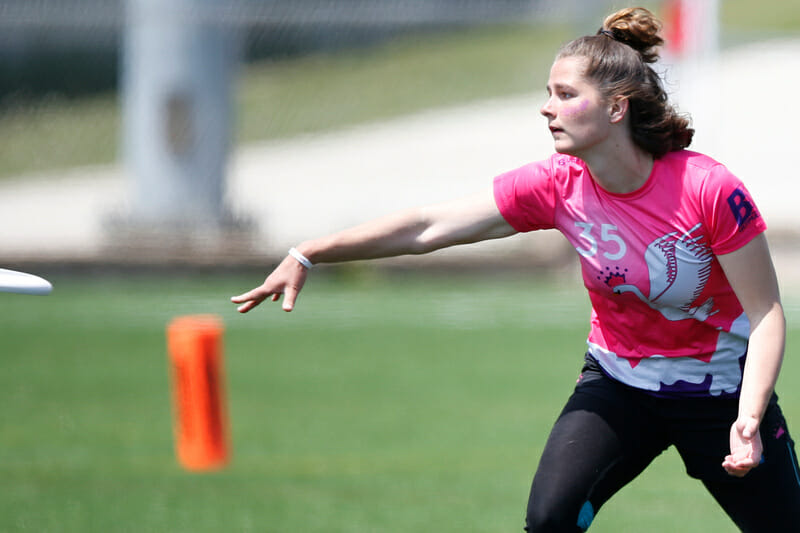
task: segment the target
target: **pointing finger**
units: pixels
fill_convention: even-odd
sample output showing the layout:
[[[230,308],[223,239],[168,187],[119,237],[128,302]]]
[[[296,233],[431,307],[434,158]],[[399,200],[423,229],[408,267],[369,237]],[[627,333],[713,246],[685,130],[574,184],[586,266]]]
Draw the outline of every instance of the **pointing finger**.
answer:
[[[257,288],[247,292],[239,295],[231,297],[231,301],[234,303],[241,303],[252,300],[260,300],[264,297],[259,298],[257,292]]]
[[[231,298],[232,303],[242,304],[237,309],[239,312],[244,313],[257,306],[265,299],[266,295],[262,293],[259,289],[255,289],[248,292]]]
[[[286,286],[284,293],[284,298],[282,307],[284,311],[289,312],[293,310],[299,291],[297,288],[290,286]]]

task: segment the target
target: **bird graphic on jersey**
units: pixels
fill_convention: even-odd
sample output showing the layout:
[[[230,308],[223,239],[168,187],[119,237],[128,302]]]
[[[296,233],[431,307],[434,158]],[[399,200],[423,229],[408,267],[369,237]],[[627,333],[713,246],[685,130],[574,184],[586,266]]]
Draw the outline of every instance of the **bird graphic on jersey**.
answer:
[[[698,223],[688,231],[681,234],[677,231],[666,234],[649,244],[645,252],[645,256],[650,282],[650,294],[647,298],[638,287],[628,284],[622,284],[613,288],[616,294],[631,292],[653,309],[658,311],[668,320],[675,321],[693,318],[702,322],[718,311],[713,311],[713,298],[709,298],[699,306],[692,307],[692,303],[697,299],[702,292],[710,276],[713,254],[709,246],[702,241],[703,235],[693,235],[703,224]]]

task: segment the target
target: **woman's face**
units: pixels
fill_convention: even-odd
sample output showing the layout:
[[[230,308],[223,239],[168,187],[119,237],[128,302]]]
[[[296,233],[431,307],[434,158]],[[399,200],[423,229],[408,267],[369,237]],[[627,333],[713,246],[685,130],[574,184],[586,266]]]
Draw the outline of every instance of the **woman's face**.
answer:
[[[549,98],[541,109],[541,114],[547,118],[557,152],[575,156],[585,160],[592,149],[596,148],[608,138],[611,123],[609,109],[598,89],[584,77],[585,58],[571,56],[556,60],[551,69],[547,87]]]

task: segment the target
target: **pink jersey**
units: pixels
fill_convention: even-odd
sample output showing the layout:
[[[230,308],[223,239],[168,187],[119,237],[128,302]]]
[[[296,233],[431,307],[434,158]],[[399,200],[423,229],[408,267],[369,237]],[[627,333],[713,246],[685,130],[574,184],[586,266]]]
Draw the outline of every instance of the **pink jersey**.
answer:
[[[520,232],[551,228],[558,229],[577,250],[592,306],[588,349],[608,375],[631,386],[663,396],[738,395],[749,334],[749,323],[715,256],[735,251],[767,228],[744,185],[722,165],[704,155],[688,151],[672,152],[657,160],[648,181],[637,191],[626,194],[611,194],[597,185],[582,160],[560,154],[498,176],[493,184],[497,206],[510,225]]]

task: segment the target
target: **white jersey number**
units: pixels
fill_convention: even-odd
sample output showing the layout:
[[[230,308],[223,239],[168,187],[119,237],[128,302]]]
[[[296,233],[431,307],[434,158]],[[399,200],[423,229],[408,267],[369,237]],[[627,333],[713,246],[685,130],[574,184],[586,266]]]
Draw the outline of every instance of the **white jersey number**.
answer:
[[[615,261],[621,259],[626,254],[627,250],[626,244],[621,237],[613,232],[619,230],[614,224],[601,224],[600,238],[603,243],[613,243],[617,246],[616,252],[604,251],[603,256],[610,260]],[[594,257],[598,252],[598,240],[592,235],[593,223],[583,222],[575,222],[576,226],[582,229],[580,237],[587,242],[589,248],[575,248],[583,257]]]

